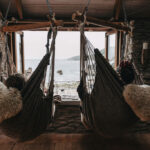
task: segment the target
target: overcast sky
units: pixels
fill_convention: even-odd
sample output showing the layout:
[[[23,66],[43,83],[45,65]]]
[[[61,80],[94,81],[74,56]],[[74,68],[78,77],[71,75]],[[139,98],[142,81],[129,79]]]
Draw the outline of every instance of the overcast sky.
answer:
[[[61,32],[59,31],[56,38],[56,59],[63,59],[68,58],[79,55],[80,47],[80,33],[78,32]],[[46,45],[47,32],[39,31],[34,32],[30,31],[25,31],[24,33],[24,37],[25,55],[25,59],[41,59],[45,53],[46,51],[45,45]],[[105,46],[105,33],[103,32],[86,32],[86,34],[88,38],[91,42],[95,48],[103,49]]]

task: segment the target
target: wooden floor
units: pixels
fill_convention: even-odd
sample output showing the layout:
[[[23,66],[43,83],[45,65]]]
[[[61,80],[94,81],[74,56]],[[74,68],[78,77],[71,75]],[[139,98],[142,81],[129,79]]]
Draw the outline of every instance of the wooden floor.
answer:
[[[44,134],[31,141],[21,143],[17,143],[10,139],[2,135],[0,137],[0,150],[150,150],[150,134],[146,135],[136,135],[112,139],[107,139],[100,137],[95,136],[97,135],[88,134],[90,135],[82,134],[52,134],[48,133],[50,134]]]
[[[80,112],[79,105],[73,104],[75,105],[69,105],[65,103],[58,106],[57,109],[53,125],[48,127],[48,129],[46,132],[35,139],[31,141],[25,142],[17,142],[5,136],[1,133],[0,134],[0,150],[150,150],[150,134],[129,135],[124,137],[115,138],[107,139],[103,137],[96,135],[92,132],[87,131],[81,123],[80,118]]]
[[[85,128],[81,122],[80,110],[79,101],[66,101],[56,105],[56,110],[54,120],[52,124],[47,128],[47,132],[54,133],[88,133],[87,129],[85,129]]]

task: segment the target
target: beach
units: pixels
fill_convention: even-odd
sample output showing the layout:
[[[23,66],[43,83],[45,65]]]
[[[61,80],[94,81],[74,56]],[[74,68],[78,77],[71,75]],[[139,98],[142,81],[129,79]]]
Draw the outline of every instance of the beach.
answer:
[[[55,61],[55,70],[54,85],[55,83],[54,91],[54,95],[60,95],[63,101],[72,100],[79,100],[79,98],[76,90],[78,85],[79,85],[80,77],[80,62],[78,60],[60,59]],[[30,60],[25,60],[25,70],[31,69],[32,67],[32,73],[35,70],[40,61],[41,60],[35,59],[28,59]],[[48,83],[49,79],[49,71],[47,73],[46,84]],[[49,67],[47,68],[49,69]]]

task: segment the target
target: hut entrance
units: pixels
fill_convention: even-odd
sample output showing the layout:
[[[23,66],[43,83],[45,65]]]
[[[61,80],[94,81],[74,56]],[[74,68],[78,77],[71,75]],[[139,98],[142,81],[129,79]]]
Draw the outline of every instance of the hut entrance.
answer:
[[[55,86],[54,91],[55,95],[60,95],[62,99],[62,101],[79,101],[79,98],[76,90],[79,83],[80,77],[80,34],[78,31],[74,31],[72,32],[58,32],[58,34],[56,44],[56,52],[55,71]]]
[[[55,65],[55,78],[54,85],[55,83],[54,91],[54,95],[60,95],[63,102],[64,101],[79,101],[78,95],[76,90],[79,83],[80,77],[80,55],[79,57],[80,49],[80,33],[78,32],[58,32],[56,40],[56,53],[55,58],[56,56]],[[45,31],[33,32],[35,31],[26,31],[25,33],[24,31],[25,61],[25,67],[26,77],[29,78],[32,73],[35,69],[40,61],[41,57],[45,51],[46,36],[47,32]],[[46,83],[49,81],[49,75],[47,75]],[[46,84],[46,88],[47,88],[47,84]]]
[[[49,126],[47,130],[48,132],[69,133],[80,133],[87,132],[87,131],[82,124],[81,121],[80,111],[79,100],[77,92],[77,86],[79,85],[80,75],[80,34],[78,31],[74,32],[58,32],[56,40],[56,50],[55,73],[55,82],[54,95],[60,95],[62,98],[62,102],[57,104],[56,105],[56,109],[53,123]],[[25,54],[25,65],[26,75],[28,78],[34,69],[35,69],[39,62],[41,58],[40,58],[45,49],[46,37],[47,32],[36,32],[32,31],[34,32],[24,32]],[[85,32],[85,33],[94,45],[100,49],[103,55],[105,55],[105,32]]]
[[[79,85],[80,77],[80,32],[78,31],[71,31],[65,32],[67,31],[61,32],[59,30],[57,35],[56,42],[56,51],[55,72],[55,81],[54,95],[60,95],[62,99],[62,101],[79,101],[79,98],[77,92],[77,86]],[[33,31],[25,31],[24,34],[25,59],[25,74],[28,79],[37,66],[45,51],[45,44],[47,39],[46,38],[47,32],[45,31],[41,31],[37,32]],[[85,32],[86,35],[94,45],[100,49],[103,55],[105,55],[105,32]]]

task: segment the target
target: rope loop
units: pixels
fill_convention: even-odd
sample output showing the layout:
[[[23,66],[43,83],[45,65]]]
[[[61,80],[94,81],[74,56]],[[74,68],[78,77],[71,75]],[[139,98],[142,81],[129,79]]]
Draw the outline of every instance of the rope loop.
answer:
[[[3,26],[7,24],[7,19],[9,11],[11,6],[12,0],[10,0],[8,5],[6,13],[4,19]]]

